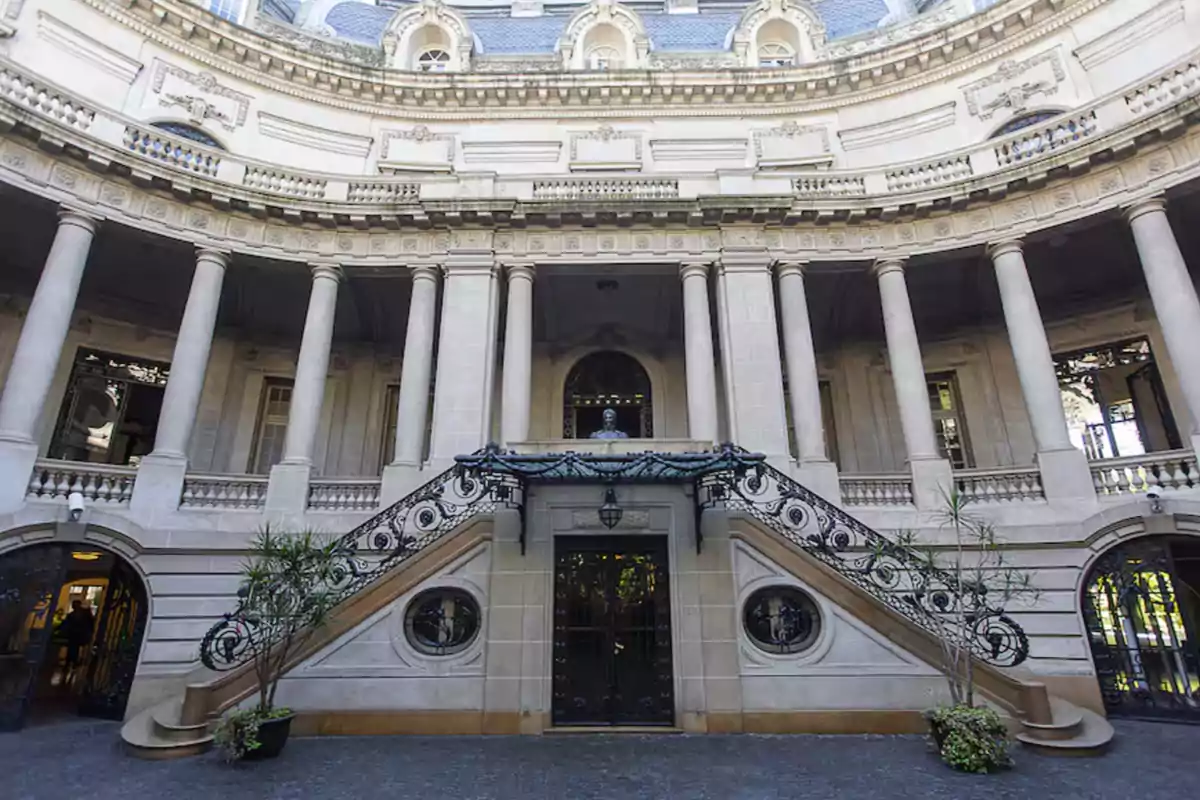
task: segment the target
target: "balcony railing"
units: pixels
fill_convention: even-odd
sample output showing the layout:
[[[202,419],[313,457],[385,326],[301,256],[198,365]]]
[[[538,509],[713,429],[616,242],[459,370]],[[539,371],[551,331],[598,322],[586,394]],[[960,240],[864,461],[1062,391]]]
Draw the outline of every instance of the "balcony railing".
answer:
[[[1200,485],[1200,471],[1197,467],[1196,453],[1180,450],[1093,461],[1090,466],[1096,494],[1100,497],[1194,488]]]
[[[85,501],[92,504],[119,506],[127,505],[132,495],[136,469],[132,467],[107,465],[45,459],[37,462],[33,470],[26,495],[28,499],[51,500],[65,500],[73,493],[79,492]]]
[[[895,474],[846,475],[840,476],[840,485],[843,504],[849,507],[862,506],[912,506],[914,501],[912,479],[910,473],[897,473]]]
[[[185,477],[180,508],[262,509],[265,505],[268,482],[267,476],[189,474]]]
[[[381,481],[377,478],[353,478],[349,479],[315,479],[310,482],[308,505],[309,510],[352,511],[374,511],[379,507]]]
[[[1040,472],[1037,467],[973,469],[955,470],[954,477],[956,487],[961,496],[966,500],[973,503],[988,503],[1033,501],[1045,499]]]

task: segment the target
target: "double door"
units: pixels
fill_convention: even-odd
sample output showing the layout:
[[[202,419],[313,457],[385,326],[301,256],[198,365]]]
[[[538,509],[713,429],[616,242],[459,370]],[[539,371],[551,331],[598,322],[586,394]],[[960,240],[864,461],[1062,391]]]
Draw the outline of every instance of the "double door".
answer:
[[[558,726],[674,725],[672,646],[666,536],[569,536],[556,539],[555,560],[552,720]]]

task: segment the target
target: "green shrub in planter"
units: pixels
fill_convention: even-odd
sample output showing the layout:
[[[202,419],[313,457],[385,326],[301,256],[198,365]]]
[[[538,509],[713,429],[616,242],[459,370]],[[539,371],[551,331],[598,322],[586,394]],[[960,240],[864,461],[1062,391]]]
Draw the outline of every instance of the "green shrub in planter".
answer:
[[[976,773],[988,773],[1012,766],[1012,760],[1009,751],[1008,733],[1003,721],[997,712],[990,708],[955,705],[936,709],[926,712],[925,716],[930,726],[931,737],[945,763],[957,770]]]
[[[275,757],[282,748],[283,742],[268,741],[265,746],[260,739],[260,732],[264,725],[273,721],[284,720],[290,723],[293,712],[286,708],[274,708],[265,712],[256,707],[232,711],[220,719],[214,731],[214,742],[222,751],[226,760],[231,762],[244,759],[255,759],[259,757]]]

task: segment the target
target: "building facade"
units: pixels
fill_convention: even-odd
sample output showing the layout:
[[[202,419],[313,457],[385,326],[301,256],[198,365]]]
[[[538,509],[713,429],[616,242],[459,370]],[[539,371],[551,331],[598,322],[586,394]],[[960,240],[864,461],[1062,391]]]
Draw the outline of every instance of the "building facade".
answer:
[[[199,742],[205,717],[242,700],[235,671],[218,678],[200,659],[200,641],[233,611],[249,540],[264,524],[358,536],[393,534],[405,543],[286,677],[281,692],[313,731],[542,731],[559,725],[659,724],[697,731],[908,730],[944,694],[928,619],[911,618],[875,573],[812,543],[811,531],[852,530],[857,555],[906,531],[920,544],[953,551],[954,535],[938,516],[953,489],[995,527],[1004,554],[1039,590],[1003,609],[1021,657],[988,667],[986,697],[1021,721],[1064,729],[1093,745],[1107,713],[1200,719],[1200,358],[1198,132],[1200,5],[1194,0],[760,0],[372,2],[7,0],[0,23],[0,259],[0,595],[5,653],[0,725],[63,706],[130,719],[125,738],[149,749]],[[474,475],[516,479],[520,498],[478,495],[448,468],[492,442],[513,457]],[[766,472],[769,496],[713,495],[718,456],[747,451]],[[92,637],[76,662],[57,626],[76,600],[94,607]],[[800,499],[806,511],[786,519],[763,512]],[[610,407],[619,439],[593,439]],[[645,451],[670,463],[649,474]],[[568,461],[588,479],[562,480]]]

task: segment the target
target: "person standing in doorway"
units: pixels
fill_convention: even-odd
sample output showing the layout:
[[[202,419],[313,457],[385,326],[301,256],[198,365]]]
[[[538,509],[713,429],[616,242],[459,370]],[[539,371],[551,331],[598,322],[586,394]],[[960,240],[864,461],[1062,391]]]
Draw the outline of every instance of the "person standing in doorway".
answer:
[[[94,625],[94,617],[90,608],[85,607],[81,601],[76,600],[72,602],[72,609],[61,625],[67,644],[67,649],[63,681],[63,686],[67,688],[74,680],[77,668],[82,665],[81,652],[90,644]]]

